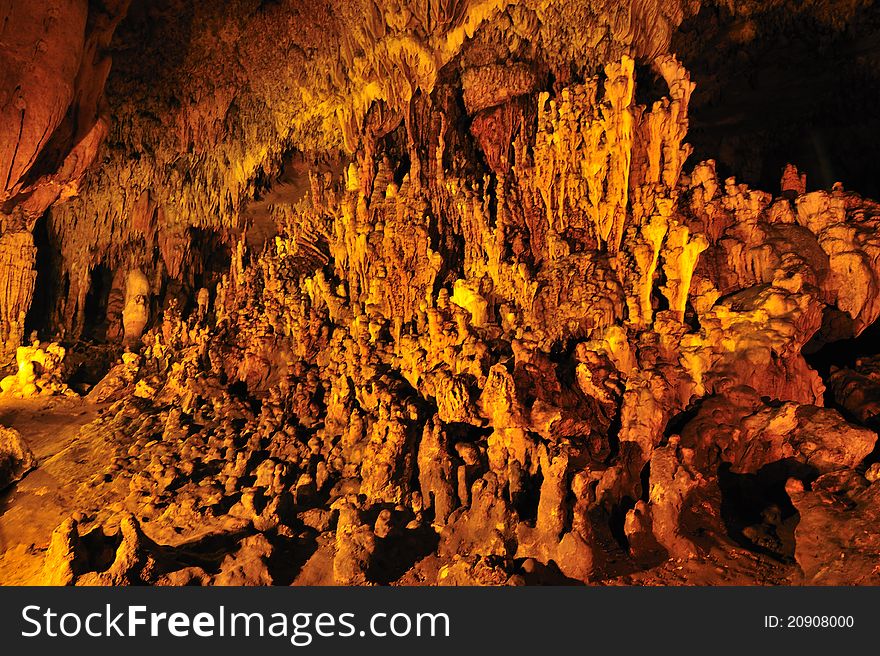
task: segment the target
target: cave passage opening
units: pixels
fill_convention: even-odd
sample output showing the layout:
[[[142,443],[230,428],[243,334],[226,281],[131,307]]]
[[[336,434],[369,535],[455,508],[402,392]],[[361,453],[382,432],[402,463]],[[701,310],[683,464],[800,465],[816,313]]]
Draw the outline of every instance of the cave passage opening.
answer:
[[[808,484],[817,478],[818,472],[812,467],[793,458],[787,458],[763,466],[755,473],[734,473],[729,463],[723,463],[718,470],[718,482],[721,493],[721,517],[730,538],[742,547],[771,557],[782,562],[794,562],[794,531],[801,518],[785,490],[786,481],[790,478],[795,478]]]
[[[91,271],[89,288],[85,300],[83,316],[84,318],[82,336],[83,340],[100,344],[106,342],[110,327],[108,319],[108,311],[112,289],[113,277],[113,271],[103,263],[95,266]]]
[[[33,233],[34,244],[36,248],[36,256],[34,266],[37,274],[31,304],[25,319],[25,337],[36,332],[39,338],[46,339],[51,337],[53,305],[59,293],[59,276],[56,263],[60,256],[50,237],[47,214],[43,214],[35,223]]]

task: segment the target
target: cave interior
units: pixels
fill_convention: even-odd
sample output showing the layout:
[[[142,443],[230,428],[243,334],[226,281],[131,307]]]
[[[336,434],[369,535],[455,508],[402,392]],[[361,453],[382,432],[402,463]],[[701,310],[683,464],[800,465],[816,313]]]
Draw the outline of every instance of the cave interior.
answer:
[[[0,584],[98,585],[835,585],[880,584],[880,222],[880,104],[880,3],[868,0],[52,0],[32,4],[8,0],[0,11]]]

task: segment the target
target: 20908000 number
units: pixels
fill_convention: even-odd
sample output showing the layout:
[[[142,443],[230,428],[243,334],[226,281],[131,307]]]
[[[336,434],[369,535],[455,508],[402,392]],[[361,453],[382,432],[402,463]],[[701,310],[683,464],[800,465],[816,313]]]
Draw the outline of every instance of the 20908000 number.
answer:
[[[852,628],[854,624],[854,620],[853,616],[793,616],[787,616],[787,626],[790,628]]]
[[[852,628],[854,625],[854,617],[845,615],[836,616],[820,615],[790,615],[786,616],[778,615],[766,615],[764,618],[764,628],[827,628],[831,629],[840,628]]]

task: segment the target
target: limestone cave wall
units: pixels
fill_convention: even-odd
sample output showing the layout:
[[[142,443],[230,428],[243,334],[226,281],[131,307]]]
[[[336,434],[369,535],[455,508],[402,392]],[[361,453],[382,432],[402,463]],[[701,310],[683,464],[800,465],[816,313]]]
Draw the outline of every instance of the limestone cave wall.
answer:
[[[24,418],[33,402],[85,409],[73,435],[76,464],[30,451],[25,419],[0,436],[0,488],[19,480],[0,530],[27,516],[27,470],[55,467],[59,502],[18,542],[0,546],[0,582],[217,584],[236,583],[438,584],[576,582],[662,583],[876,583],[878,457],[876,447],[877,350],[869,346],[880,312],[880,211],[870,167],[880,49],[873,31],[880,13],[871,0],[622,0],[227,0],[223,2],[66,0],[29,4],[0,5],[0,336],[10,369],[0,391]]]

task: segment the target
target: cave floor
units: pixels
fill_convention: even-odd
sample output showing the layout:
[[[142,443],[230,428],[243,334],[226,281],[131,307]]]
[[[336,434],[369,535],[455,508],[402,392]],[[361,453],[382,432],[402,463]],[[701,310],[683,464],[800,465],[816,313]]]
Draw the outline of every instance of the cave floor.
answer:
[[[79,429],[96,418],[104,405],[91,403],[76,397],[40,397],[31,399],[0,399],[0,423],[20,432],[38,459],[39,465],[14,486],[0,494],[0,580],[7,584],[26,584],[42,563],[42,551],[48,546],[51,533],[72,511],[74,493],[80,481],[96,474],[105,464],[100,457],[90,457],[92,449],[78,438]]]
[[[0,423],[18,429],[39,460],[38,466],[0,496],[0,582],[5,585],[26,585],[33,582],[38,574],[53,531],[63,520],[71,516],[78,518],[77,508],[81,506],[82,483],[108,470],[101,454],[106,442],[97,434],[79,429],[97,418],[108,404],[96,404],[77,397],[43,397],[32,399],[5,399],[0,402]],[[682,561],[672,559],[650,565],[633,563],[622,551],[611,558],[599,585],[781,585],[797,583],[798,571],[796,566],[729,544],[710,549],[704,557]],[[332,583],[333,534],[315,536],[311,553],[294,556],[286,580],[295,584],[316,585]],[[437,580],[437,574],[445,563],[435,555],[428,555],[391,584],[418,585]],[[528,583],[556,584],[566,582],[544,570],[525,577]]]

